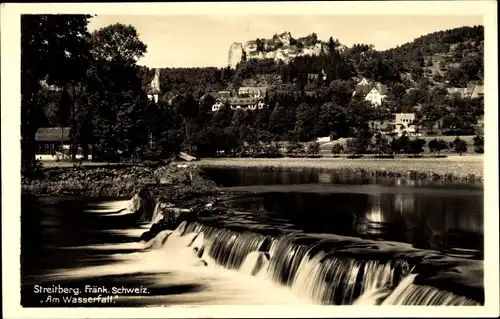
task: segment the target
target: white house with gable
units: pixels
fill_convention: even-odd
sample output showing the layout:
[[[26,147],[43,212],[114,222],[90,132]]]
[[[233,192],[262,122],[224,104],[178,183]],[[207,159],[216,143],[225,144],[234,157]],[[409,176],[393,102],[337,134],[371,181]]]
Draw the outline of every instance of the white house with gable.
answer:
[[[353,92],[353,96],[357,95],[362,97],[366,100],[370,102],[374,107],[381,106],[382,102],[387,96],[388,90],[387,86],[380,83],[370,84],[367,80],[363,78],[357,85],[355,91]]]

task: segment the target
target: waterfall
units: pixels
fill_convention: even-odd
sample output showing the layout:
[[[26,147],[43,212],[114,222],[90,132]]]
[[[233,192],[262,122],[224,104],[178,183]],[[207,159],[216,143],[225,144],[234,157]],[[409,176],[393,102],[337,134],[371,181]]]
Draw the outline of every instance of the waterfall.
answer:
[[[233,230],[213,227],[196,222],[183,222],[173,231],[162,231],[147,244],[152,248],[160,248],[185,247],[187,252],[186,258],[191,256],[204,259],[230,270],[235,270],[243,274],[267,279],[277,284],[288,288],[297,296],[317,304],[332,305],[480,305],[480,303],[454,293],[428,286],[417,285],[413,282],[417,275],[412,273],[413,269],[407,260],[401,252],[382,251],[386,246],[339,236],[312,236],[299,233],[293,233],[282,235],[276,238],[248,231],[238,232]]]
[[[342,258],[336,257],[332,254],[327,254],[320,252],[311,259],[305,258],[299,269],[295,281],[292,286],[292,290],[320,304],[352,304],[355,298],[367,291],[373,291],[383,287],[392,286],[395,279],[393,266],[389,263],[383,263],[371,260],[367,261],[359,260],[351,258]]]
[[[161,211],[161,202],[158,202],[155,207],[151,220],[151,224],[154,224],[160,221],[163,217],[163,215]]]
[[[149,241],[147,242],[145,246],[152,249],[157,249],[163,246],[168,238],[168,236],[170,236],[172,232],[171,230],[164,230],[159,233],[153,238]]]
[[[434,306],[473,306],[480,305],[479,303],[471,299],[429,286],[417,285],[413,283],[417,275],[415,274],[411,274],[402,280],[400,284],[382,303],[382,305],[411,305]]]
[[[254,251],[249,253],[246,257],[239,270],[242,273],[250,275],[255,276],[260,273],[261,269],[266,269],[269,261],[268,256],[265,252]]]
[[[247,231],[242,233],[226,229],[220,229],[201,224],[194,222],[186,226],[184,232],[185,234],[193,232],[199,233],[203,233],[204,247],[202,249],[219,265],[229,269],[234,269],[238,270],[249,253],[260,250],[263,245],[271,237]]]
[[[302,238],[292,234],[286,235],[273,241],[270,251],[271,259],[268,267],[267,274],[270,279],[278,283],[285,285],[289,285],[294,281],[296,272],[302,260],[308,251],[308,247],[297,242]]]

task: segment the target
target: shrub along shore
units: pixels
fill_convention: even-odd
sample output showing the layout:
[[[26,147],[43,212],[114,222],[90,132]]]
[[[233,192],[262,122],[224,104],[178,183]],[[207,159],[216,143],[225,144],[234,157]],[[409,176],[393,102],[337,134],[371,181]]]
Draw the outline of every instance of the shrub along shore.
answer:
[[[37,176],[22,179],[22,193],[37,195],[66,195],[96,197],[118,197],[129,198],[145,187],[161,189],[161,193],[168,198],[173,199],[217,194],[219,191],[215,183],[203,177],[203,168],[254,168],[282,171],[313,169],[324,172],[355,178],[384,177],[400,177],[414,180],[477,183],[483,183],[483,156],[456,156],[444,158],[419,158],[376,159],[364,158],[357,159],[335,158],[231,158],[203,159],[195,163],[172,163],[168,165],[155,166],[122,165],[53,167],[41,168]]]
[[[144,188],[158,188],[162,190],[162,196],[171,199],[195,197],[214,194],[218,192],[216,185],[211,181],[203,178],[201,169],[193,165],[171,163],[173,164],[153,167],[149,166],[112,165],[99,167],[85,166],[42,168],[36,177],[22,178],[22,194],[44,195],[66,195],[96,197],[117,197],[130,198]]]
[[[387,159],[374,159],[362,158],[358,159],[334,158],[320,158],[310,159],[304,158],[300,159],[294,158],[266,159],[241,159],[237,158],[211,159],[204,159],[197,163],[200,167],[213,168],[257,168],[273,170],[291,170],[316,169],[322,172],[327,172],[344,176],[345,175],[364,177],[373,177],[377,176],[398,177],[421,180],[481,183],[483,179],[483,161],[482,156],[457,156],[444,158],[427,158],[415,159],[409,158]]]

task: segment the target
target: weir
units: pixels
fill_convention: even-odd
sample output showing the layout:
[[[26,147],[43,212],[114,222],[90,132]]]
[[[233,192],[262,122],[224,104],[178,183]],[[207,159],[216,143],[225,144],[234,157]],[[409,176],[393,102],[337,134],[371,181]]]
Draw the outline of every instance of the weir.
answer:
[[[334,235],[318,235],[299,233],[291,233],[274,236],[248,231],[238,231],[210,226],[199,222],[189,222],[183,221],[173,232],[187,239],[186,249],[195,250],[198,257],[204,260],[208,258],[216,265],[251,276],[257,276],[273,282],[278,285],[287,287],[296,295],[317,304],[328,305],[459,305],[480,305],[485,301],[429,286],[414,284],[415,278],[426,274],[415,273],[415,267],[427,258],[439,259],[435,252],[418,251],[405,244],[372,241]],[[168,240],[169,231],[162,231],[148,243],[150,247],[157,249]]]

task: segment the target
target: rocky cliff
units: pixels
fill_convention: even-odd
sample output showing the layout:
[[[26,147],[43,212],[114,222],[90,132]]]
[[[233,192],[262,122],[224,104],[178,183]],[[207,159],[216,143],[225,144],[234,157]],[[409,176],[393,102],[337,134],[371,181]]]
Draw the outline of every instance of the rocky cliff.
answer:
[[[240,62],[245,59],[267,59],[280,60],[286,63],[298,56],[311,55],[318,55],[323,52],[328,53],[329,49],[327,43],[318,40],[315,34],[309,35],[305,37],[297,39],[293,38],[290,32],[285,32],[268,39],[259,39],[247,41],[246,43],[233,43],[229,49],[228,60],[228,65],[233,68]],[[335,50],[342,51],[346,47],[339,44],[335,46]]]

